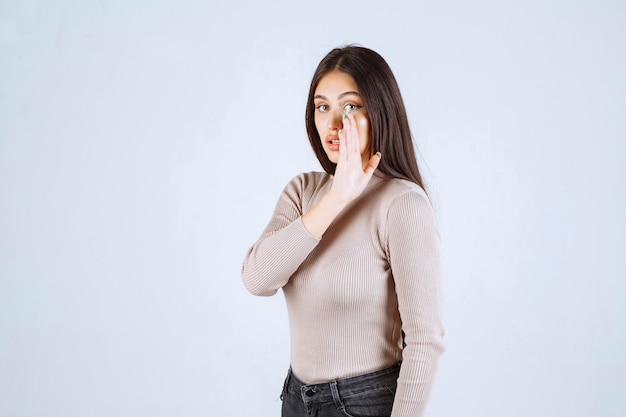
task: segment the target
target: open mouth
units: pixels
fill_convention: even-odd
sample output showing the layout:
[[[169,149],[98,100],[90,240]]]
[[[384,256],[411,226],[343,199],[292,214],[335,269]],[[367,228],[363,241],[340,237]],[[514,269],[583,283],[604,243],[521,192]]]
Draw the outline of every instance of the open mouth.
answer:
[[[339,144],[340,142],[339,136],[337,135],[330,135],[326,136],[326,142],[329,144]]]
[[[330,135],[326,137],[326,139],[327,149],[331,151],[338,151],[340,146],[340,140],[338,136]]]

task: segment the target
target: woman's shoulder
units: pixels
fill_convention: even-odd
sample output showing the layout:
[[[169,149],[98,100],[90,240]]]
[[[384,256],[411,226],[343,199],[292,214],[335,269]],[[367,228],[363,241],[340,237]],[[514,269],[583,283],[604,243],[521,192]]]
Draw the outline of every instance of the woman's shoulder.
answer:
[[[419,200],[430,201],[424,189],[419,185],[411,181],[399,178],[381,177],[383,180],[383,188],[386,201],[392,201],[408,194]]]
[[[429,215],[433,211],[431,203],[427,194],[421,186],[411,181],[392,177],[381,174],[378,174],[373,177],[373,185],[368,189],[363,201],[371,215],[380,219],[381,224],[386,224],[391,220],[409,217],[421,217],[426,213]]]
[[[290,180],[288,186],[294,186],[303,189],[318,188],[332,181],[332,176],[325,172],[312,171],[310,172],[303,172],[297,175]]]
[[[385,181],[384,192],[386,194],[384,198],[383,208],[384,218],[382,223],[387,230],[421,230],[420,227],[426,227],[438,235],[436,215],[430,199],[425,190],[419,185],[411,181],[393,178]]]
[[[308,201],[315,195],[327,189],[332,183],[332,176],[324,172],[303,172],[292,178],[283,189],[283,195],[302,201]]]

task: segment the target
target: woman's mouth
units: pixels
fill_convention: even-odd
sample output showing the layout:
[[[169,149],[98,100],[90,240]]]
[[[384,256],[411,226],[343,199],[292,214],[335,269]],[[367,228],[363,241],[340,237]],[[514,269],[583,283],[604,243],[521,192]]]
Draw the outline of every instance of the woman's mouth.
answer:
[[[338,136],[337,136],[330,135],[326,137],[326,141],[328,150],[333,151],[338,151],[340,146],[340,141]]]

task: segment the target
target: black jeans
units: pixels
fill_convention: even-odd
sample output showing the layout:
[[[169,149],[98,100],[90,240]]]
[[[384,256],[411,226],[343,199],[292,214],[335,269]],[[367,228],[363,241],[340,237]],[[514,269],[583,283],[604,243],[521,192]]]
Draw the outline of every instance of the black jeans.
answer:
[[[397,381],[400,369],[400,363],[391,367],[371,373],[355,377],[317,384],[308,385],[299,380],[290,369],[286,377],[281,397],[282,401],[282,417],[390,417],[397,385]]]

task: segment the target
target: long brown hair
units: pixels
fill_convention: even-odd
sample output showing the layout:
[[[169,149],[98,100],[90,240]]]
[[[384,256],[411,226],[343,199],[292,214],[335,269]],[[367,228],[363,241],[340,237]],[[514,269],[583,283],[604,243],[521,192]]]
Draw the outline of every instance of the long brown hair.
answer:
[[[325,171],[330,174],[334,174],[336,165],[327,158],[315,125],[314,114],[315,110],[314,99],[315,91],[320,81],[327,73],[338,70],[349,75],[354,79],[368,114],[370,122],[371,151],[381,151],[382,158],[377,169],[387,176],[411,181],[425,189],[418,166],[406,111],[397,82],[387,62],[375,51],[359,46],[351,45],[331,50],[318,65],[311,82],[305,114],[306,127],[309,140],[314,152]]]

